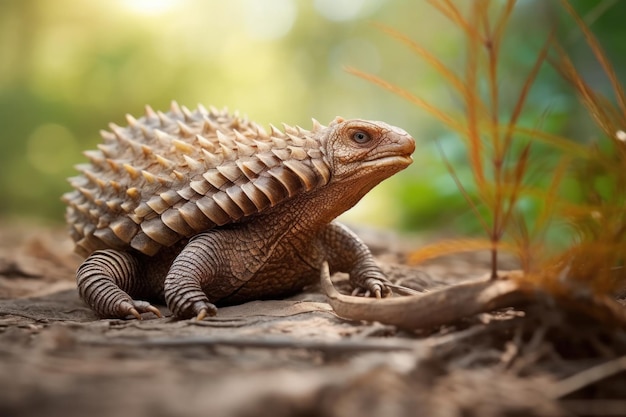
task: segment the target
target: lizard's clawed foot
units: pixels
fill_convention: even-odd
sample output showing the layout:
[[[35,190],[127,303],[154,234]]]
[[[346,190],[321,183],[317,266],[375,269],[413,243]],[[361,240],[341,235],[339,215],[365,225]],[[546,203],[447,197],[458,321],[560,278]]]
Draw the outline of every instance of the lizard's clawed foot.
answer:
[[[352,292],[351,296],[358,296],[369,297],[373,296],[378,299],[384,298],[391,295],[392,293],[391,289],[387,286],[385,282],[375,278],[370,278],[365,281],[365,288],[359,286],[355,288]]]
[[[196,301],[187,308],[186,310],[174,313],[178,318],[185,319],[189,319],[194,318],[198,321],[201,321],[207,317],[211,317],[217,315],[217,307],[209,302],[207,301]]]
[[[208,316],[210,317],[215,316],[217,312],[217,308],[212,304],[207,305],[209,306],[204,306],[200,308],[199,312],[197,313],[196,318],[197,321],[201,321]]]
[[[208,297],[200,287],[191,282],[186,281],[181,283],[178,279],[173,279],[169,284],[166,278],[165,289],[165,297],[167,305],[170,310],[177,319],[191,319],[195,318],[198,321],[217,314],[217,307],[209,301]]]
[[[130,301],[123,301],[118,305],[119,316],[122,317],[134,316],[138,320],[142,320],[141,313],[152,313],[159,318],[163,317],[160,311],[149,303],[145,301],[132,300]]]

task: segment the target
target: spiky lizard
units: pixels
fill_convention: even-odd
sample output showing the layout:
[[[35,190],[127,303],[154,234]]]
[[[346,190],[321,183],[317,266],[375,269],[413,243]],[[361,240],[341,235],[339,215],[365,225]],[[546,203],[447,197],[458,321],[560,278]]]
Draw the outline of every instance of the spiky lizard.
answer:
[[[272,125],[269,133],[257,124],[235,114],[199,106],[192,111],[173,102],[169,113],[155,112],[149,106],[140,120],[127,115],[128,127],[110,124],[110,131],[102,131],[103,142],[98,150],[85,152],[90,162],[77,167],[81,174],[69,180],[74,189],[62,197],[68,206],[66,216],[78,253],[87,257],[77,271],[78,290],[84,301],[102,317],[141,317],[141,313],[162,314],[150,302],[164,302],[178,318],[203,317],[217,314],[215,303],[228,304],[289,295],[318,280],[324,260],[329,263],[331,271],[348,272],[353,286],[379,297],[389,294],[388,282],[366,246],[356,235],[333,219],[355,204],[378,183],[408,166],[415,147],[415,140],[402,129],[377,121],[335,119],[326,127],[314,120],[312,130],[284,125],[283,132]]]

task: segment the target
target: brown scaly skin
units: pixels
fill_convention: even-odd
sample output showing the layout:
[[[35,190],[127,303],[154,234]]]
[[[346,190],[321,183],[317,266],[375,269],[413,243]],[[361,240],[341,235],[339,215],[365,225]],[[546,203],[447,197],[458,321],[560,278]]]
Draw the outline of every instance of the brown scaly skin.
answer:
[[[377,265],[368,249],[356,235],[332,219],[353,206],[375,185],[409,165],[415,146],[414,139],[400,129],[379,122],[337,119],[327,127],[320,126],[307,134],[319,143],[330,173],[327,183],[296,194],[277,204],[221,226],[214,226],[162,248],[153,256],[132,248],[99,249],[91,253],[77,271],[78,290],[82,298],[102,317],[141,317],[140,313],[151,312],[159,316],[159,311],[145,300],[165,302],[174,315],[180,318],[202,318],[216,314],[217,310],[213,303],[230,304],[252,300],[282,297],[298,292],[305,286],[318,281],[324,260],[329,263],[331,272],[347,272],[354,288],[381,297],[390,293],[385,276]],[[76,198],[68,194],[66,201]]]

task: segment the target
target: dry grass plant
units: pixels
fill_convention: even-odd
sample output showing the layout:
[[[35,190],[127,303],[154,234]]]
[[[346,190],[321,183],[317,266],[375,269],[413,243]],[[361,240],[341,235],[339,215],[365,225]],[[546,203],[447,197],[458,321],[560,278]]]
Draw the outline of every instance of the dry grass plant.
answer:
[[[555,297],[570,300],[582,297],[606,304],[604,297],[614,294],[624,287],[623,257],[626,252],[626,97],[609,59],[585,22],[566,0],[561,1],[562,8],[573,18],[598,62],[611,83],[616,104],[596,92],[585,80],[554,36],[548,35],[529,69],[512,108],[504,110],[501,100],[502,89],[511,87],[502,81],[500,63],[507,24],[515,8],[516,1],[497,2],[478,0],[466,3],[449,0],[429,0],[430,4],[451,21],[463,34],[466,41],[466,64],[462,74],[458,74],[435,55],[406,35],[386,26],[379,26],[380,30],[403,44],[437,71],[463,104],[464,117],[458,118],[403,88],[375,75],[349,68],[351,72],[404,98],[440,121],[461,138],[466,149],[476,193],[470,194],[440,146],[443,161],[485,232],[487,239],[462,238],[438,242],[415,251],[411,256],[414,263],[457,252],[489,249],[491,253],[491,278],[498,276],[498,258],[501,251],[512,252],[516,257],[524,274],[515,274],[523,285],[542,290]],[[529,128],[519,123],[530,91],[543,65],[552,65],[573,88],[599,129],[603,143],[584,144],[537,127]],[[546,169],[532,151],[538,144],[551,146],[560,157],[549,173],[552,177],[547,186],[538,186],[529,180],[534,169]],[[546,247],[546,233],[554,224],[569,225],[574,237],[565,250]],[[526,196],[542,202],[541,212],[532,222],[520,214],[519,203]],[[558,192],[565,178],[580,184],[581,201],[565,201]]]

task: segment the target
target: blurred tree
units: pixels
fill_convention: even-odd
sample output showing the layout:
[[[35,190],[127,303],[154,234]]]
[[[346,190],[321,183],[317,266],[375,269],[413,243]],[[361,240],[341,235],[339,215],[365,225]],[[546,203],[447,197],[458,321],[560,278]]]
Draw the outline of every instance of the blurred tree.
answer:
[[[262,124],[286,122],[310,126],[310,116],[326,123],[335,116],[373,118],[402,126],[420,141],[413,166],[374,191],[352,213],[352,218],[381,224],[417,228],[449,227],[470,230],[475,226],[470,214],[457,216],[467,210],[430,139],[440,137],[451,160],[462,168],[465,158],[442,127],[407,102],[343,71],[346,64],[381,76],[457,113],[449,88],[440,77],[400,44],[369,24],[373,21],[388,25],[418,41],[446,62],[458,63],[459,72],[463,71],[464,41],[450,23],[425,2],[407,2],[403,0],[294,0],[210,2],[197,0],[119,0],[82,2],[77,0],[0,0],[0,197],[0,217],[24,216],[61,221],[64,208],[58,197],[69,188],[64,178],[75,174],[73,165],[84,161],[80,151],[93,148],[99,140],[97,132],[112,121],[123,125],[125,112],[140,116],[146,103],[157,109],[167,109],[172,98],[191,108],[198,102],[240,110]],[[520,0],[515,10],[502,71],[518,86],[549,29],[556,23],[559,35],[573,49],[583,43],[572,22],[563,17],[557,1]],[[552,70],[543,70],[530,98],[525,115],[531,125],[540,119],[549,129],[574,132],[584,140],[582,118],[570,117],[581,112],[571,92]],[[618,17],[626,4],[614,1],[602,2],[604,11],[581,0],[573,3],[583,15],[596,13],[592,27],[613,57],[625,47],[619,40],[624,30]],[[588,56],[581,52],[579,60],[584,62]]]
[[[197,103],[240,109],[258,122],[278,124],[282,121],[310,126],[310,116],[327,122],[337,115],[375,118],[406,126],[409,118],[396,110],[405,104],[368,84],[347,75],[341,69],[344,64],[358,65],[375,71],[385,67],[386,55],[378,33],[364,22],[375,16],[393,18],[403,7],[400,2],[371,0],[328,2],[299,2],[292,0],[277,0],[263,4],[250,0],[226,2],[206,2],[194,0],[126,0],[83,2],[72,0],[1,0],[0,6],[0,124],[4,127],[0,132],[0,216],[33,216],[62,220],[63,207],[58,197],[68,189],[65,178],[74,174],[73,164],[85,161],[79,152],[94,147],[99,140],[97,132],[111,122],[124,123],[124,113],[141,115],[145,103],[159,109],[167,109],[172,98],[191,108]],[[402,72],[412,77],[408,67]]]

